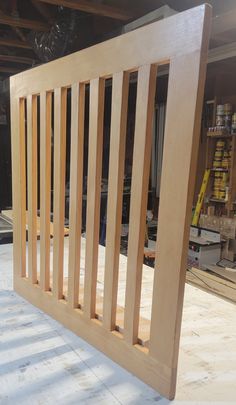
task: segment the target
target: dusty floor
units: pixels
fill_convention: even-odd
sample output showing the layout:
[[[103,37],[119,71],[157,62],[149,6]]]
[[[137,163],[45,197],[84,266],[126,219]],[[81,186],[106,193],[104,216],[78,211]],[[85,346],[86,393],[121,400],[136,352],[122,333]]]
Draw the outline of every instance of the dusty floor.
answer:
[[[24,404],[28,405],[43,404],[110,404],[155,404],[166,405],[168,401],[92,347],[20,297],[12,291],[12,245],[0,245],[0,404]],[[185,301],[181,341],[177,393],[173,405],[202,404],[236,404],[236,309],[235,305],[186,284]]]

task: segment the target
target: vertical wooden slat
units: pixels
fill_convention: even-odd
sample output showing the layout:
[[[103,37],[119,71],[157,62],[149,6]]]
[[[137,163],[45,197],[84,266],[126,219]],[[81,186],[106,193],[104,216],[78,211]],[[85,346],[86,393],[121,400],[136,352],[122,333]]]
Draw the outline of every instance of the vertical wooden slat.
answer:
[[[121,222],[122,212],[123,188],[125,153],[126,136],[127,114],[129,83],[129,76],[128,72],[120,72],[113,75],[112,88],[112,102],[111,125],[110,151],[109,164],[108,199],[107,216],[106,239],[105,273],[104,286],[103,321],[104,327],[110,330],[115,329],[118,281],[118,273],[120,249]]]
[[[41,92],[40,95],[40,285],[43,291],[48,291],[50,288],[50,220],[51,198],[51,120],[52,98],[52,93]]]
[[[171,380],[173,393],[175,388],[180,331],[187,261],[187,254],[193,194],[199,141],[201,113],[205,75],[205,63],[199,69],[200,53],[196,52],[194,54],[186,55],[171,60],[170,68],[163,158],[159,212],[158,229],[157,258],[154,276],[154,281],[151,324],[149,349],[151,355],[167,366],[172,371]]]
[[[66,143],[66,116],[67,90],[64,88],[57,88],[54,92],[54,179],[53,202],[53,220],[54,228],[53,251],[53,295],[58,299],[63,298],[63,276],[64,244],[64,227],[65,205],[65,175]]]
[[[125,305],[124,332],[124,337],[128,343],[133,344],[137,342],[138,334],[139,314],[142,274],[144,247],[147,201],[149,177],[152,136],[152,128],[156,82],[156,66],[149,65],[145,65],[139,68],[138,75],[135,129],[132,176],[129,231],[128,246],[127,275]]]
[[[104,87],[105,83],[104,79],[99,78],[91,80],[90,85],[90,98],[89,121],[89,136],[88,169],[87,192],[86,234],[86,245],[85,268],[84,302],[84,312],[87,317],[92,318],[95,316],[96,297],[97,270],[98,256],[99,230],[100,220],[100,204],[102,159],[103,137],[104,102]]]
[[[24,277],[26,276],[26,173],[25,150],[25,100],[22,98],[18,99],[18,98],[11,97],[11,128],[12,150],[12,170],[13,192],[13,213],[14,251],[13,255],[14,259],[14,275]],[[16,282],[16,278],[14,276],[14,283]]]
[[[37,283],[37,96],[28,95],[27,100],[27,175],[28,181],[27,185],[28,199],[28,277],[32,283]]]
[[[83,183],[83,161],[84,123],[85,101],[85,84],[77,84],[77,83],[72,86],[71,102],[71,156],[70,179],[70,205],[69,218],[70,222],[69,231],[69,253],[68,302],[71,307],[78,307],[79,280],[80,274],[80,260],[81,238],[82,203]]]

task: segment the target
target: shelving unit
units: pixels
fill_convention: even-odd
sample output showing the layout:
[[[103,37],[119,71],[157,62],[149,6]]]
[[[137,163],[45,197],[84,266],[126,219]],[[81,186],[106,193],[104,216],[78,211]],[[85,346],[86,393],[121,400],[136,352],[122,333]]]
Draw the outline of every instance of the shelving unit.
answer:
[[[236,135],[230,133],[226,130],[214,131],[207,131],[206,158],[205,169],[211,169],[211,174],[208,185],[204,203],[204,213],[208,213],[207,212],[209,206],[214,206],[216,211],[217,210],[221,209],[221,213],[230,217],[232,216],[236,208],[235,204],[236,198]],[[214,156],[216,148],[216,142],[222,139],[228,144],[227,148],[229,148],[229,144],[231,141],[232,148],[230,165],[229,168],[214,168],[213,165]],[[226,199],[215,198],[212,196],[213,192],[213,185],[215,172],[227,173],[229,174],[228,181],[228,191]],[[213,116],[212,123],[214,122],[215,112],[215,108],[216,100],[208,103],[213,103]]]

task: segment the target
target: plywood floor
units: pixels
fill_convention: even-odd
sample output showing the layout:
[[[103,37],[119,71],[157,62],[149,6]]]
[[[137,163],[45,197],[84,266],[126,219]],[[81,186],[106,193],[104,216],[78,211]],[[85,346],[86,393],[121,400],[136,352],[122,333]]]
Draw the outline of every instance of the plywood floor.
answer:
[[[0,251],[0,404],[31,404],[61,404],[65,405],[78,404],[156,404],[165,405],[170,403],[154,391],[92,347],[20,297],[12,291],[12,245],[1,245]],[[177,390],[176,398],[172,405],[202,404],[236,404],[236,309],[235,305],[191,286],[186,285]],[[153,270],[145,266],[143,296],[141,306],[141,316],[144,323],[148,324],[150,310],[148,300],[150,293]],[[102,298],[102,267],[104,256],[101,247],[99,269],[98,295]],[[121,281],[118,303],[121,308],[124,293]],[[97,308],[101,311],[101,298]],[[65,255],[65,266],[67,262],[67,255]]]

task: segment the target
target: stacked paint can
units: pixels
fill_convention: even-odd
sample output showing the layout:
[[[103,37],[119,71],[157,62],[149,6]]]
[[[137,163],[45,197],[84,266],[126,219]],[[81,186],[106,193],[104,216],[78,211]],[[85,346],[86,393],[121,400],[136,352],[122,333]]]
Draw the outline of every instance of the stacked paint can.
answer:
[[[213,198],[221,200],[226,200],[227,185],[228,179],[228,173],[226,172],[217,172],[216,170],[215,174],[214,179]]]
[[[216,144],[216,148],[213,163],[213,167],[214,169],[221,168],[222,166],[222,160],[224,151],[225,143],[223,140],[218,140]]]
[[[228,103],[225,104],[221,104],[217,105],[216,116],[216,128],[220,130],[222,129],[226,129],[230,132],[231,131],[232,117],[232,104]],[[236,125],[236,121],[235,120],[235,123]],[[236,119],[236,115],[235,118]]]
[[[221,172],[215,172],[214,180],[213,193],[212,197],[216,199],[219,199],[220,194],[220,190],[222,174]]]
[[[216,143],[216,147],[213,164],[213,168],[215,169],[213,191],[212,197],[216,199],[223,200],[225,201],[227,199],[228,179],[228,174],[227,170],[229,169],[231,157],[231,149],[227,150],[226,148],[226,144],[224,140],[218,140]]]
[[[236,114],[235,112],[232,116],[232,125],[231,130],[232,134],[236,134]]]
[[[232,104],[228,103],[227,103],[225,104],[224,105],[224,111],[225,117],[224,115],[225,124],[224,124],[227,130],[229,131],[231,130],[232,116]]]
[[[223,156],[222,160],[221,165],[223,169],[229,169],[230,163],[230,156],[229,152],[225,150],[223,154]]]
[[[225,115],[224,109],[224,105],[220,104],[221,105],[217,105],[216,118],[216,127],[219,128],[224,127],[224,113]]]

